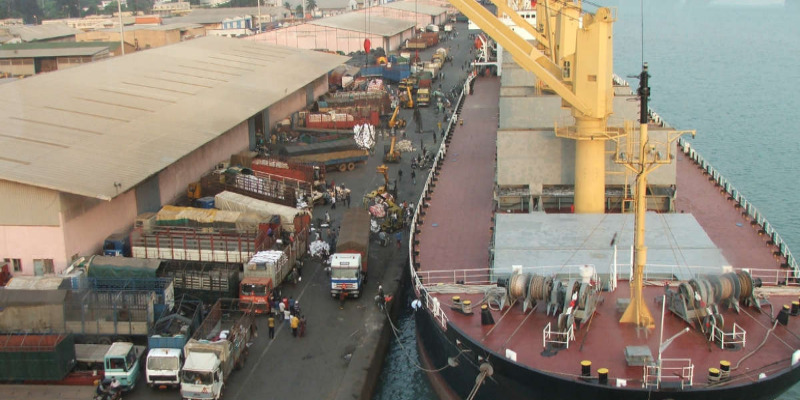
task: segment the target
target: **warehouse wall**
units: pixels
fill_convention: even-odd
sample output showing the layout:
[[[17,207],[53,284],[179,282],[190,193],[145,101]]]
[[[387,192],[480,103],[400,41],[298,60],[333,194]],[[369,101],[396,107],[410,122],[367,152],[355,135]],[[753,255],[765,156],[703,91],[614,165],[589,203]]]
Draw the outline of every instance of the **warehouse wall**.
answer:
[[[367,35],[363,33],[309,24],[302,24],[274,30],[251,36],[244,39],[302,49],[326,49],[330,51],[341,51],[347,54],[358,51],[363,49],[364,38],[369,38],[372,43],[384,43],[384,38],[379,35],[371,34]]]
[[[249,144],[249,131],[247,121],[243,121],[233,128],[164,169],[158,174],[161,205],[173,203],[180,197],[185,195],[188,184],[199,180],[201,176],[215,167],[218,163],[229,159],[231,154],[237,153],[248,148]]]
[[[132,225],[137,213],[135,190],[129,190],[108,201],[100,201],[94,206],[70,219],[63,222],[63,249],[60,259],[56,260],[55,266],[56,272],[66,268],[74,257],[100,253],[103,241],[111,234],[128,228]]]

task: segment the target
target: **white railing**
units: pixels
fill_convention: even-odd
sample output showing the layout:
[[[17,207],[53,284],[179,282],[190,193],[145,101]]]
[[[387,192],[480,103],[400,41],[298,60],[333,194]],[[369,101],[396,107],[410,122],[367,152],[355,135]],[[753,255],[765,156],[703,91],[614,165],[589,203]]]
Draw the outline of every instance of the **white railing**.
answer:
[[[427,176],[412,219],[410,229],[410,237],[408,243],[408,254],[412,255],[409,259],[409,267],[417,298],[425,298],[425,303],[432,314],[439,322],[443,329],[447,329],[448,319],[446,313],[442,311],[439,305],[438,299],[430,295],[420,279],[415,267],[414,246],[417,222],[419,217],[420,210],[422,210],[425,199],[429,194],[431,182],[442,159],[446,155],[448,147],[447,140],[451,135],[452,127],[456,123],[458,116],[456,112],[460,107],[464,100],[470,80],[474,79],[474,76],[470,75],[453,107],[453,112],[448,120],[439,150],[438,150],[432,166]]]
[[[479,268],[477,269],[454,269],[417,271],[416,273],[421,281],[428,286],[442,284],[487,285],[495,284],[499,277],[510,277],[513,273],[513,268]],[[520,272],[548,276],[553,276],[563,280],[577,279],[581,279],[580,270],[584,265],[564,265],[562,266],[547,266],[523,267]],[[591,280],[598,282],[598,278],[596,268]]]
[[[771,269],[749,268],[742,268],[741,270],[748,271],[754,279],[761,279],[763,286],[800,286],[798,280],[799,276],[793,269]]]
[[[551,328],[552,323],[550,321],[543,330],[543,347],[546,348],[548,343],[559,345],[564,345],[568,350],[570,341],[575,341],[574,329],[574,325],[570,325],[567,331],[553,331]]]
[[[672,359],[662,358],[659,363],[651,365],[645,365],[644,370],[643,387],[648,388],[660,388],[663,381],[679,382],[681,389],[691,387],[693,383],[693,371],[694,367],[690,359]]]
[[[800,272],[800,267],[789,249],[787,244],[762,214],[746,199],[742,193],[738,190],[707,162],[699,154],[695,149],[691,147],[690,143],[682,138],[679,138],[678,143],[686,155],[701,167],[711,176],[719,187],[727,193],[729,200],[736,201],[737,205],[743,210],[742,213],[757,224],[761,226],[759,233],[766,235],[772,243],[778,248],[777,253],[785,257],[787,266],[791,268],[796,275]]]
[[[733,330],[731,333],[726,333],[721,329],[717,328],[716,325],[712,325],[711,335],[714,340],[719,343],[721,348],[724,349],[728,345],[732,345],[741,344],[742,348],[744,348],[746,343],[746,331],[734,321]]]

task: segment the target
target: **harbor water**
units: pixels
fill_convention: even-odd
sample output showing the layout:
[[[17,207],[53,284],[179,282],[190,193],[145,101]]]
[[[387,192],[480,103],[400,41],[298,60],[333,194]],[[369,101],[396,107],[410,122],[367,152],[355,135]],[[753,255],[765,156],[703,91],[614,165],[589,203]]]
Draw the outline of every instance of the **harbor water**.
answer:
[[[643,60],[649,64],[652,108],[667,122],[678,129],[696,129],[697,137],[690,140],[695,148],[765,216],[781,235],[796,257],[800,256],[800,193],[800,141],[795,136],[798,132],[796,118],[800,105],[800,8],[796,0],[721,0],[645,1],[643,10],[639,0],[618,0],[592,3],[617,8],[617,21],[614,27],[614,71],[635,87],[639,81],[625,77],[639,74]],[[397,337],[390,348],[374,400],[403,399],[436,399],[424,372],[420,369],[415,342],[414,321],[407,310],[397,321]],[[779,398],[785,400],[800,398],[800,384]],[[585,8],[593,12],[595,7],[584,1]]]

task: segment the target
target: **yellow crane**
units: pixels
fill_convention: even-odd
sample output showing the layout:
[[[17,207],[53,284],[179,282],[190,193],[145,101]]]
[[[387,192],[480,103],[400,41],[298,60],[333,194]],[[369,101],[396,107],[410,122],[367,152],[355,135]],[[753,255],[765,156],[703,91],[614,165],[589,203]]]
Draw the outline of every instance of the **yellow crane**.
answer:
[[[401,152],[395,148],[397,135],[393,135],[391,139],[391,143],[386,151],[385,150],[384,162],[395,163],[400,162],[401,158]]]
[[[398,104],[395,108],[391,118],[388,123],[388,127],[391,128],[402,128],[406,126],[406,121],[403,119],[398,117],[400,107],[400,103],[398,103]]]
[[[401,96],[398,97],[400,97],[401,105],[406,108],[413,108],[414,106],[414,102],[410,85],[406,85],[405,88],[405,94]]]

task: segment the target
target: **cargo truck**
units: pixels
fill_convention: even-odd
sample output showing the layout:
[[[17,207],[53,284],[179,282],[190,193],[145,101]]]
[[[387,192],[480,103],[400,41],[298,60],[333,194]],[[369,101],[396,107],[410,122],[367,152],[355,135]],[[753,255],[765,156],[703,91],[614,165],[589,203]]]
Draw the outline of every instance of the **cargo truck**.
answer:
[[[354,170],[356,165],[366,162],[369,154],[367,150],[360,148],[354,139],[344,139],[310,144],[306,145],[290,145],[281,147],[278,151],[279,155],[285,157],[290,161],[300,163],[306,163],[321,164],[330,169],[335,168],[342,172],[349,170]]]
[[[350,209],[344,214],[340,228],[340,232],[337,244],[337,252],[331,258],[331,294],[333,298],[339,298],[344,291],[346,297],[358,298],[362,295],[364,285],[367,280],[367,269],[369,254],[370,228],[370,214],[364,209]]]
[[[188,340],[199,326],[202,319],[202,301],[188,296],[183,296],[176,301],[175,308],[164,315],[155,322],[152,333],[148,338],[148,352],[145,365],[145,379],[149,388],[180,388],[180,370],[184,361],[183,349]]]
[[[241,283],[239,298],[242,304],[253,304],[255,314],[264,314],[270,312],[269,298],[273,290],[283,282],[293,267],[294,263],[290,261],[289,256],[297,253],[299,249],[288,246],[286,251],[272,250],[257,253],[244,268],[244,278]]]
[[[242,368],[248,352],[248,344],[255,335],[254,315],[252,305],[241,305],[238,299],[219,299],[211,309],[201,325],[184,347],[186,360],[181,371],[181,395],[183,399],[196,400],[220,399],[224,386],[233,370]]]
[[[419,88],[417,94],[417,105],[420,107],[428,107],[430,103],[430,89],[428,88]]]
[[[131,343],[119,342],[107,345],[89,344],[75,344],[73,334],[41,334],[24,333],[20,334],[0,334],[0,382],[6,383],[11,382],[33,385],[49,384],[58,385],[95,385],[97,381],[105,378],[117,378],[124,390],[132,390],[139,373],[138,357],[144,350],[144,346],[135,346]]]
[[[149,333],[155,320],[153,309],[156,295],[151,291],[128,291],[110,292],[88,289],[84,290],[0,290],[0,332],[13,333],[18,332],[41,333],[73,333],[77,342],[110,344],[115,341],[131,341],[139,338],[143,340]]]

